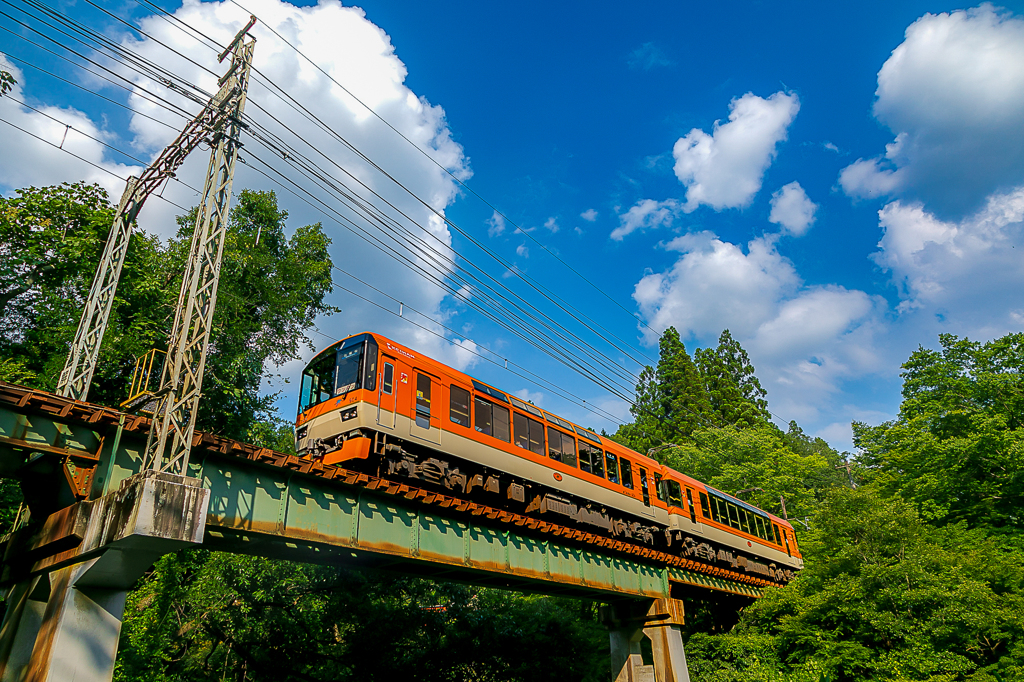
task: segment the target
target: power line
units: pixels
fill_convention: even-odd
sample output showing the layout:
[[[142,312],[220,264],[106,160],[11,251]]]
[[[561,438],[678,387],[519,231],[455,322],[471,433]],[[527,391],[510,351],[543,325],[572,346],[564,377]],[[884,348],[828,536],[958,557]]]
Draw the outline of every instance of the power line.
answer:
[[[345,140],[344,139],[339,137],[339,141],[340,141],[348,147],[352,149],[356,153],[363,159],[373,167],[382,173],[394,182],[412,196],[418,201],[426,207],[427,209],[432,211],[446,222],[451,225],[454,226],[452,227],[461,233],[459,234],[464,234],[473,244],[490,255],[498,262],[501,263],[511,270],[514,271],[514,266],[511,265],[505,262],[494,254],[489,251],[488,249],[477,242],[471,237],[469,235],[465,235],[459,228],[439,214],[438,211],[431,206],[429,204],[418,197],[406,187],[403,185],[380,167],[370,159],[353,147]],[[153,63],[146,60],[143,58],[139,57],[133,53],[130,53],[130,51],[123,49],[119,49],[115,51],[118,56],[110,57],[113,59],[122,63],[126,66],[135,70],[144,76],[148,76],[152,77],[152,74],[156,72],[149,66]],[[138,84],[123,78],[123,77],[117,74],[116,74],[105,67],[96,63],[96,62],[87,58],[71,49],[66,46],[62,45],[56,41],[53,41],[53,39],[46,36],[40,32],[35,30],[30,27],[29,27],[21,22],[19,22],[8,15],[4,14],[0,11],[0,15],[6,16],[11,19],[31,30],[42,35],[52,42],[54,42],[59,45],[64,49],[66,49],[73,54],[74,54],[97,66],[110,73],[115,75],[129,83],[131,83],[133,87],[131,89],[133,92],[138,90],[142,90],[143,92],[147,92],[147,94],[151,94],[139,85]],[[423,229],[431,236],[437,239],[436,235],[433,235],[430,231],[430,230],[421,225],[400,211],[398,211],[397,207],[394,206],[388,202],[378,195],[376,195],[390,205],[393,209],[397,211],[412,222],[414,224]],[[295,102],[294,98],[292,98],[271,80],[268,78],[264,77],[268,84],[273,86],[276,90],[285,94],[291,102],[297,105],[303,109],[305,109],[304,107],[296,102]],[[292,130],[275,118],[275,117],[271,116],[273,119],[288,130],[294,135],[300,139],[308,145],[314,148],[316,148],[308,142],[304,140],[301,136],[297,134]],[[116,177],[120,177],[114,173],[95,164],[85,159],[81,159],[83,158],[76,155],[72,154],[72,156],[74,156],[93,166],[105,171]],[[38,136],[34,135],[31,133],[29,133],[23,129],[19,128],[13,124],[7,121],[4,121],[4,122],[17,128],[23,132],[25,132],[33,137],[49,144],[52,146],[58,146],[45,140],[44,140]],[[582,321],[575,317],[575,315],[563,307],[562,310],[574,318],[577,322],[581,322]],[[454,251],[446,244],[441,243],[443,247],[444,246],[446,250],[452,251],[454,254]],[[168,201],[168,202],[182,210],[186,210],[185,209],[172,202]],[[172,104],[166,100],[162,98],[159,99],[161,99],[167,104],[173,106],[177,106]],[[536,285],[535,287],[533,282],[526,282],[535,288],[536,290]],[[502,284],[502,287],[509,291],[510,293],[514,293],[515,292],[511,292],[511,290],[506,287],[505,288]],[[777,418],[782,419],[782,418],[777,415],[773,413],[771,414]],[[119,151],[109,145],[105,145],[111,149],[115,149],[115,151]],[[37,47],[41,47],[31,41],[27,41],[34,45],[37,45]],[[65,35],[69,35],[66,32],[60,31],[58,31]],[[53,27],[45,22],[41,22],[43,23],[48,26],[49,26]],[[123,60],[127,59],[127,60],[132,63],[127,63]],[[453,330],[448,329],[453,333],[458,333]],[[76,64],[76,66],[80,66],[80,68],[85,68],[80,65]],[[130,158],[134,158],[129,155],[125,154]],[[302,56],[308,60],[309,59],[304,56],[306,55],[302,55]],[[263,140],[264,144],[268,142],[265,140]],[[482,274],[486,274],[485,272],[481,270]],[[442,338],[446,338],[442,336],[444,335],[438,335]],[[417,313],[422,315],[423,314],[418,312],[420,311],[416,311]],[[272,94],[277,94],[272,91],[271,89],[271,91]],[[520,277],[526,281],[527,281],[526,278],[525,278]],[[451,175],[450,171],[445,170]],[[163,107],[169,109],[169,107],[165,106]],[[380,222],[380,219],[378,218],[377,222]],[[169,72],[164,71],[164,73],[168,73],[169,75]],[[432,333],[436,334],[437,333],[432,331],[431,333]],[[607,391],[608,387],[604,386]],[[38,110],[32,109],[38,112],[40,110]],[[465,185],[460,181],[460,185],[461,184]],[[6,2],[5,2],[5,4],[11,4]],[[23,104],[25,103],[21,103],[25,106],[29,106]],[[421,153],[423,153],[423,151],[421,148]],[[85,70],[92,72],[88,69]],[[159,44],[163,45],[163,42]],[[280,94],[276,96],[280,97]],[[97,138],[91,138],[95,140]],[[435,160],[434,163],[438,163]],[[436,254],[436,251],[432,252]],[[88,35],[88,32],[85,33]],[[268,113],[269,116],[269,112],[264,112]],[[454,264],[454,261],[451,262]],[[34,4],[32,3],[30,2],[30,4]],[[110,79],[106,79],[104,80],[108,80]],[[79,87],[81,86],[77,86],[75,87]],[[130,88],[126,88],[124,89],[128,89]],[[98,93],[94,93],[92,94],[96,94]],[[554,301],[552,300],[552,302],[556,302]],[[629,402],[628,400],[627,398],[627,402]],[[374,114],[376,115],[375,111]],[[322,335],[322,332],[318,332],[321,333]],[[179,23],[181,23],[180,20]],[[195,89],[198,90],[198,88]],[[397,129],[396,132],[398,132]],[[407,229],[406,232],[408,232]],[[551,300],[550,297],[549,300]],[[121,22],[124,23],[126,22]],[[6,30],[8,29],[3,29]],[[158,42],[160,41],[155,41]],[[172,48],[167,48],[170,49]],[[193,60],[188,60],[191,61]],[[73,63],[75,62],[70,62]],[[177,113],[179,112],[174,112]],[[166,125],[168,124],[163,124]],[[390,123],[389,126],[390,128]],[[269,163],[268,166],[269,168]],[[365,188],[368,189],[370,188]]]

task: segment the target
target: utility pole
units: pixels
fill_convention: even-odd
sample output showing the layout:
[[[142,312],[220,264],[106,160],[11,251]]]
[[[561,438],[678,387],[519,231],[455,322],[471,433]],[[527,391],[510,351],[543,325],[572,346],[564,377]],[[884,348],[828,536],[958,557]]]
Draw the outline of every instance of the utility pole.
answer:
[[[110,233],[87,299],[78,328],[56,390],[56,394],[82,401],[87,400],[90,384],[95,370],[102,341],[108,323],[134,223],[146,199],[174,174],[192,151],[212,133],[217,136],[228,122],[232,111],[231,102],[237,98],[239,82],[232,74],[238,65],[233,60],[232,69],[221,81],[221,88],[182,132],[138,178],[130,177],[116,212]],[[253,17],[242,33],[246,32],[256,22]]]
[[[221,62],[231,53],[231,67],[222,80],[223,87],[231,87],[231,94],[224,107],[226,122],[216,135],[216,145],[212,150],[203,193],[192,238],[190,255],[183,278],[158,395],[162,396],[152,420],[143,467],[186,476],[199,402],[215,306],[229,211],[233,174],[240,146],[239,138],[255,39],[246,34],[255,21],[254,16],[218,58]]]

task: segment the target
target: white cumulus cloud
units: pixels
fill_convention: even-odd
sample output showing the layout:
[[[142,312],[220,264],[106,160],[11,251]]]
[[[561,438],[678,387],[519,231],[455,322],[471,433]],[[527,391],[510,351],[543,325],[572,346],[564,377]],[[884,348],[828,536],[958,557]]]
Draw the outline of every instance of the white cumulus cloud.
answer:
[[[891,202],[879,211],[879,222],[884,231],[878,250],[873,256],[875,262],[890,273],[902,299],[900,310],[942,311],[945,317],[954,317],[961,324],[976,329],[994,324],[997,328],[1010,329],[1016,327],[1015,311],[1024,306],[1024,297],[1020,293],[1024,288],[1024,186],[1008,193],[993,195],[982,209],[959,221],[942,221],[918,203]]]
[[[594,209],[590,208],[580,214],[580,217],[584,220],[588,222],[595,222],[598,216],[598,212]]]
[[[679,214],[682,208],[678,202],[674,200],[657,201],[649,199],[643,199],[624,213],[619,215],[620,225],[611,232],[610,236],[612,240],[620,241],[626,236],[638,230],[671,226],[674,220]]]
[[[861,159],[842,171],[839,185],[852,197],[900,196],[920,200],[946,217],[961,216],[979,209],[993,192],[1005,191],[1024,182],[1024,20],[987,3],[976,8],[923,16],[907,28],[904,41],[895,49],[879,71],[874,116],[897,136],[878,158]]]
[[[675,175],[687,187],[684,211],[690,212],[705,204],[716,210],[747,207],[761,187],[764,174],[774,157],[779,143],[787,138],[788,129],[800,108],[799,98],[794,94],[778,92],[765,99],[749,93],[731,101],[728,123],[716,121],[711,135],[696,127],[676,142],[673,149]]]
[[[411,310],[436,318],[442,313],[446,292],[419,275],[428,270],[443,282],[450,266],[441,259],[451,256],[451,236],[442,217],[458,191],[448,171],[461,178],[469,177],[468,162],[460,145],[453,141],[443,110],[415,93],[405,83],[407,71],[386,33],[367,19],[363,10],[328,0],[303,8],[278,0],[251,0],[244,4],[260,18],[251,31],[257,39],[245,117],[270,129],[321,167],[332,182],[395,216],[370,190],[378,193],[410,218],[396,217],[407,231],[397,243],[345,206],[338,196],[317,188],[293,170],[277,154],[246,133],[234,180],[235,194],[244,188],[276,191],[280,206],[289,211],[289,227],[319,222],[332,240],[331,252],[335,265],[395,297],[393,303],[339,272],[334,280],[397,311],[401,300],[405,307],[405,320],[340,291],[328,295],[328,302],[343,308],[345,313],[317,321],[317,327],[330,337],[339,338],[365,330],[379,331],[413,348],[465,367],[474,362],[472,341],[439,339],[440,327]],[[217,62],[217,53],[176,28],[177,24],[153,15],[140,21],[147,38],[117,37],[129,48],[210,92],[217,90],[217,78],[227,67]],[[44,185],[71,179],[100,179],[98,172],[75,166],[74,160],[4,132],[0,164],[0,183]],[[126,100],[135,110],[127,136],[136,155],[150,159],[172,140],[186,121],[142,100],[137,91]],[[246,23],[250,15],[231,3],[186,1],[174,16],[225,45]],[[150,200],[139,218],[140,228],[166,236],[175,229],[175,210]],[[59,142],[59,135],[37,114],[24,113],[6,98],[0,100],[4,119],[20,116],[26,127]],[[200,147],[176,174],[182,181],[201,188],[209,153]],[[149,89],[195,113],[200,106],[164,89],[162,85],[124,71],[140,89]],[[329,133],[284,102],[262,81],[265,77],[287,92],[314,116],[328,124]],[[106,163],[97,145],[88,145],[71,133],[65,146],[101,164]],[[307,198],[295,186],[273,182],[254,169],[260,168],[273,177],[275,169],[295,179],[297,186],[311,189],[327,206]],[[338,135],[382,167],[424,202],[411,196],[336,139]],[[194,192],[171,182],[163,194],[184,207],[196,204]],[[406,268],[387,254],[401,250],[413,237],[423,241],[418,253],[404,252],[414,267]],[[76,116],[74,126],[104,137],[103,128],[71,110],[61,109],[62,115]],[[402,139],[352,97],[366,103],[420,149]],[[341,214],[367,229],[366,241],[347,229]],[[312,60],[314,67],[268,30],[271,26]],[[34,158],[31,177],[25,175],[25,158]],[[147,114],[172,125],[171,130],[140,115]],[[294,363],[281,369],[284,376],[298,374]],[[198,64],[174,54],[159,43],[177,50]],[[427,332],[408,323],[410,319],[432,330]],[[331,341],[315,336],[320,347]],[[123,97],[111,88],[105,95]],[[348,173],[370,188],[362,188]],[[348,95],[332,78],[353,93]]]
[[[797,182],[793,182],[784,186],[772,195],[769,221],[779,225],[788,233],[795,236],[801,236],[805,234],[815,219],[815,213],[818,206],[808,198],[802,186]]]
[[[747,348],[775,409],[789,419],[818,420],[829,399],[841,390],[843,382],[882,369],[876,338],[883,332],[884,300],[839,286],[805,286],[791,262],[776,250],[777,235],[755,238],[744,247],[727,242],[708,232],[680,236],[665,246],[681,254],[669,271],[645,275],[637,284],[633,295],[647,323],[659,331],[673,325],[684,338],[713,341],[725,327]]]

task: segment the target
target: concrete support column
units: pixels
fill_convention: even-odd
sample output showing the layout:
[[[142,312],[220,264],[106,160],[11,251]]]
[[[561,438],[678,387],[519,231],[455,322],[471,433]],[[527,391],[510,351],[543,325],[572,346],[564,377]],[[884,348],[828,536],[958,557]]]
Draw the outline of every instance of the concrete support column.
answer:
[[[681,635],[684,613],[682,601],[673,599],[625,601],[601,607],[601,616],[610,634],[611,656],[611,671],[614,682],[690,682]],[[653,665],[644,665],[640,647],[641,638],[646,635],[650,639],[652,647]]]
[[[159,556],[202,542],[210,493],[195,479],[149,471],[128,478],[118,490],[94,501],[81,502],[55,514],[7,548],[3,576],[12,583],[9,604],[0,633],[0,682],[109,682],[113,672],[127,591]],[[16,556],[30,557],[19,563]]]
[[[0,682],[20,682],[21,672],[27,667],[37,635],[41,626],[47,601],[49,597],[49,581],[47,576],[38,576],[24,580],[12,586],[7,592],[6,599],[7,607],[0,630]]]
[[[41,626],[24,673],[18,682],[109,682],[112,678],[127,591],[122,588],[79,587],[77,583],[99,559],[92,560],[60,569],[51,574],[51,594],[45,608]]]
[[[636,668],[643,665],[640,643],[644,633],[637,625],[626,625],[625,627],[609,628],[611,655],[611,671],[614,682],[638,682],[635,672]]]

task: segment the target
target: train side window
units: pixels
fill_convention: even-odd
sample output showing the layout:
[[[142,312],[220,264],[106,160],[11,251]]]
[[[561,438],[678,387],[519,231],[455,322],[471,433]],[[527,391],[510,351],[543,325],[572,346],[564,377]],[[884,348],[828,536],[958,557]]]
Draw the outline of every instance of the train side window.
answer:
[[[739,511],[740,511],[736,505],[731,503],[726,503],[726,510],[728,521],[728,525],[736,529],[740,529]]]
[[[510,416],[509,409],[498,405],[493,405],[493,423],[494,437],[505,442],[510,442]]]
[[[416,395],[415,421],[416,425],[422,428],[430,428],[431,402],[431,378],[427,375],[417,372]]]
[[[513,430],[515,443],[518,447],[530,450],[540,455],[544,455],[543,425],[539,422],[519,413],[513,413]]]
[[[667,501],[667,495],[666,491],[663,486],[662,475],[655,473],[654,476],[654,487],[657,498],[661,501]]]
[[[783,528],[783,538],[785,542],[786,552],[787,550],[787,555],[792,556],[792,552],[791,552],[789,540],[787,531]]]
[[[753,534],[751,517],[754,516],[747,510],[741,508],[741,517],[742,527],[743,531],[749,534]]]
[[[529,438],[527,417],[519,413],[513,412],[513,430],[514,444],[518,447],[524,449],[529,449]]]
[[[686,492],[687,504],[689,511],[689,515],[692,523],[697,523],[696,511],[692,496],[691,488],[686,488]]]
[[[775,544],[782,546],[782,542],[778,525],[772,522],[772,526],[774,530]]]
[[[385,363],[383,368],[382,385],[382,392],[390,396],[393,392],[394,366],[390,363]]]
[[[577,464],[577,460],[576,439],[573,437],[563,433],[562,436],[562,462],[576,468]]]
[[[527,418],[529,425],[529,449],[536,454],[543,456],[545,448],[544,425],[539,421]]]
[[[549,457],[558,461],[574,466],[576,466],[576,454],[575,439],[568,435],[551,427],[548,427],[548,449]]]
[[[702,515],[706,518],[711,518],[710,507],[708,497],[705,493],[701,492],[699,494]]]
[[[678,482],[670,480],[668,483],[669,503],[674,506],[678,507],[682,507],[681,487]]]
[[[634,489],[634,485],[631,468],[631,462],[623,457],[620,461],[621,473],[621,482],[623,486],[630,489]]]
[[[453,385],[450,388],[450,420],[459,425],[468,427],[470,424],[470,391],[457,386]]]
[[[757,527],[757,531],[756,535],[763,539],[767,539],[763,519],[759,516],[755,516],[755,522]]]
[[[610,451],[607,451],[605,457],[606,457],[607,471],[607,480],[618,485],[619,481],[618,457]]]
[[[508,409],[494,404],[477,396],[474,396],[474,406],[475,416],[474,427],[476,431],[480,432],[506,442],[510,442],[509,413]]]
[[[601,476],[603,475],[602,461],[603,455],[602,451],[586,442],[581,440],[579,443],[579,466],[581,470]]]

